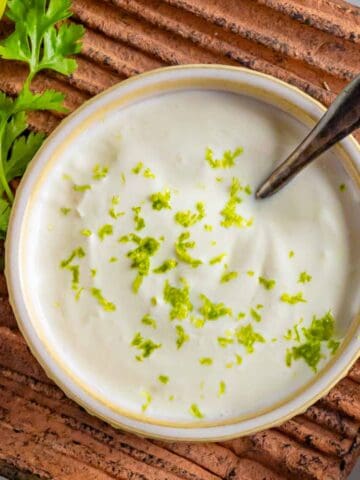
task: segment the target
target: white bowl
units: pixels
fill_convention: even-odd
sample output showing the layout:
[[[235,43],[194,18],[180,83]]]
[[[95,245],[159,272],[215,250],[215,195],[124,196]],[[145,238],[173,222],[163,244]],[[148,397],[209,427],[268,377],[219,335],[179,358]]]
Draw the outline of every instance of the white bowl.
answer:
[[[20,328],[32,352],[50,377],[69,396],[91,413],[103,419],[114,426],[152,437],[181,440],[216,441],[248,434],[279,424],[303,411],[321,397],[343,377],[358,357],[360,349],[360,317],[353,319],[339,351],[320,373],[299,392],[281,403],[250,417],[244,417],[228,422],[213,424],[198,423],[184,426],[176,426],[162,422],[149,422],[145,419],[125,414],[89,391],[61,364],[61,359],[57,358],[32,317],[29,296],[25,294],[21,256],[27,241],[31,243],[31,236],[24,226],[28,210],[36,185],[49,169],[53,159],[63,146],[64,142],[75,136],[96,118],[114,109],[119,109],[150,97],[172,91],[188,89],[207,89],[233,92],[252,97],[281,109],[309,126],[313,125],[323,114],[325,110],[323,106],[299,90],[274,78],[245,69],[221,66],[187,66],[167,68],[150,72],[125,81],[91,100],[66,119],[47,140],[28,168],[17,194],[11,218],[6,245],[6,270],[10,299]],[[348,137],[337,146],[337,153],[348,173],[360,189],[360,149],[354,138]]]

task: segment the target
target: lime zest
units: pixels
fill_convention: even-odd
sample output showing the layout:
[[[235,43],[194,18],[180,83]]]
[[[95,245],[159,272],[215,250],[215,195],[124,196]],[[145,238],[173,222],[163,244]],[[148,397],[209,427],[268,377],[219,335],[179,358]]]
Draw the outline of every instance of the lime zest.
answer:
[[[165,375],[159,375],[158,378],[159,382],[165,385],[169,383],[169,377]]]
[[[247,325],[236,328],[235,335],[238,343],[244,346],[248,354],[254,352],[254,343],[265,343],[264,337],[259,333],[254,331],[252,324],[247,324]]]
[[[174,216],[175,221],[183,227],[188,228],[194,225],[202,220],[206,216],[204,204],[201,202],[197,202],[195,206],[197,212],[193,212],[189,210],[177,212]]]
[[[154,273],[158,274],[162,274],[166,273],[171,270],[175,268],[178,264],[178,262],[174,259],[167,259],[158,267],[154,269],[153,270]]]
[[[220,282],[223,283],[227,283],[231,281],[232,280],[236,279],[238,276],[238,272],[232,271],[228,272],[224,272],[222,276],[221,277]]]
[[[103,295],[100,289],[93,286],[90,290],[92,296],[96,299],[98,304],[102,307],[104,311],[108,312],[112,312],[116,310],[116,308],[115,304],[107,300]]]
[[[271,290],[275,287],[276,283],[277,282],[273,279],[268,279],[262,276],[258,277],[259,284],[263,286],[266,290]]]
[[[68,215],[71,211],[73,209],[66,207],[62,207],[61,206],[60,211],[64,216]]]
[[[281,301],[289,304],[294,305],[298,303],[307,303],[307,299],[306,301],[303,297],[303,292],[298,292],[297,294],[291,295],[287,293],[283,293],[280,298]]]
[[[110,224],[106,224],[104,225],[98,229],[98,236],[102,242],[104,240],[106,236],[111,236],[113,233],[113,226]]]
[[[190,290],[188,285],[185,279],[181,278],[180,280],[183,286],[182,288],[173,286],[167,281],[165,283],[163,293],[163,297],[165,302],[171,305],[170,316],[171,320],[177,319],[179,320],[183,320],[188,317],[190,312],[194,309],[190,299]]]
[[[226,392],[226,385],[224,381],[220,381],[219,386],[218,393],[218,397],[219,397],[223,396]]]
[[[77,192],[84,192],[92,189],[91,185],[87,184],[79,185],[74,184],[76,185],[73,185],[73,190]]]
[[[199,309],[199,311],[206,320],[212,321],[217,319],[223,316],[232,316],[232,310],[223,303],[222,302],[218,303],[213,303],[204,293],[199,295],[201,302],[202,300],[202,305]]]
[[[195,247],[195,241],[189,241],[190,235],[190,231],[185,231],[180,234],[175,243],[175,251],[178,258],[185,263],[189,264],[194,268],[196,268],[203,263],[200,259],[195,259],[189,254],[187,250]]]
[[[190,336],[186,333],[184,328],[180,325],[176,325],[175,327],[177,336],[176,341],[177,349],[180,349],[183,345],[186,342],[190,340]]]
[[[127,253],[127,257],[132,261],[131,268],[136,269],[138,273],[133,282],[132,287],[134,293],[137,293],[142,283],[144,277],[148,275],[150,271],[150,259],[156,253],[160,246],[160,242],[152,237],[146,237],[142,238],[135,234],[130,234],[119,238],[119,242],[125,243],[130,241],[135,243],[139,246]]]
[[[92,231],[88,229],[82,229],[80,232],[81,235],[86,237],[90,237],[92,235]]]
[[[141,354],[135,357],[138,361],[142,361],[146,358],[150,357],[154,351],[160,348],[161,348],[162,344],[158,344],[153,341],[154,340],[144,338],[140,332],[137,332],[134,336],[131,345],[141,352]]]
[[[261,315],[255,308],[251,308],[250,311],[250,315],[256,322],[260,322],[262,320],[262,316]]]
[[[135,224],[135,230],[137,231],[141,230],[146,227],[144,218],[142,218],[140,214],[141,212],[141,206],[135,206],[137,207],[132,207],[132,211],[134,212],[134,217],[133,217]]]
[[[213,359],[209,357],[203,357],[199,359],[199,361],[200,365],[209,366],[211,366],[213,363]]]
[[[237,205],[241,203],[242,199],[238,195],[242,188],[238,179],[233,176],[232,183],[230,189],[230,197],[225,206],[220,213],[223,218],[220,224],[225,228],[229,228],[233,226],[240,228],[249,227],[254,223],[252,218],[247,219],[242,216],[236,212]]]
[[[143,413],[144,412],[148,409],[148,408],[152,401],[152,397],[150,393],[147,391],[143,390],[141,393],[141,394],[145,399],[145,401],[141,407]]]
[[[298,283],[302,283],[304,284],[310,282],[312,280],[312,276],[310,275],[305,271],[304,271],[299,274]]]
[[[136,166],[131,169],[131,172],[137,175],[140,173],[143,167],[143,163],[142,162],[138,162]]]
[[[93,179],[96,180],[100,180],[106,177],[108,173],[109,169],[107,166],[101,166],[100,164],[96,164],[93,168]]]
[[[152,208],[155,210],[159,211],[163,209],[172,209],[170,201],[171,199],[171,194],[169,189],[167,189],[162,192],[153,193],[150,197],[150,199],[152,203]]]
[[[149,326],[154,329],[158,328],[157,327],[157,323],[155,319],[148,314],[147,314],[142,317],[141,322],[143,324]]]
[[[200,419],[204,418],[204,416],[203,414],[197,405],[198,404],[192,404],[189,409],[190,414],[194,417]]]
[[[324,356],[322,352],[322,345],[325,344],[332,355],[334,355],[340,345],[340,341],[334,338],[335,330],[335,320],[330,310],[323,317],[319,318],[314,315],[310,327],[302,327],[303,341],[304,342],[287,350],[285,360],[287,366],[291,366],[293,360],[303,359],[312,370],[316,373],[319,362]]]
[[[223,152],[222,158],[215,160],[213,150],[207,146],[205,153],[205,158],[211,168],[216,169],[221,168],[225,169],[233,167],[235,165],[235,161],[243,152],[243,147],[238,147],[232,152],[231,150],[227,150]]]
[[[228,255],[226,253],[222,253],[222,254],[216,256],[211,259],[210,258],[209,264],[212,265],[219,263]]]

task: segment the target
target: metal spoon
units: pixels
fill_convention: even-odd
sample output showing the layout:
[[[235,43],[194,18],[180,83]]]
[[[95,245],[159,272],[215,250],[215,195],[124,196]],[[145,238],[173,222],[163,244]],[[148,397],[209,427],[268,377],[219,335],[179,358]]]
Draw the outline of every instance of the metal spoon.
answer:
[[[296,175],[305,167],[318,157],[322,153],[356,129],[360,127],[360,74],[353,81],[344,88],[324,115],[313,129],[304,140],[282,164],[274,170],[272,174],[263,182],[256,192],[256,198],[260,199],[265,198],[273,194],[283,187]]]

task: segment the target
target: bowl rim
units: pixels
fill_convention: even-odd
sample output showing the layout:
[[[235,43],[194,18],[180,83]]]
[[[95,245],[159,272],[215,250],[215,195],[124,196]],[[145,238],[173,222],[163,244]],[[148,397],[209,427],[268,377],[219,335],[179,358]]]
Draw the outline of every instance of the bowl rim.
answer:
[[[194,88],[194,78],[204,76],[208,78],[212,75],[225,82],[232,76],[235,83],[242,83],[238,77],[245,77],[245,82],[250,86],[259,81],[265,92],[275,95],[272,89],[279,91],[280,97],[294,96],[311,106],[311,115],[308,111],[308,118],[318,119],[326,110],[319,102],[295,87],[268,75],[240,67],[213,65],[188,65],[156,69],[123,81],[91,99],[61,122],[35,156],[25,174],[17,193],[11,216],[6,243],[6,262],[5,273],[9,290],[9,299],[12,306],[20,329],[34,355],[51,379],[70,397],[92,414],[117,427],[142,435],[170,440],[217,441],[241,436],[275,426],[302,412],[324,395],[346,374],[360,354],[360,343],[358,335],[342,351],[342,355],[337,356],[333,362],[328,362],[333,367],[343,359],[344,366],[337,368],[336,376],[329,375],[332,370],[325,367],[328,373],[322,376],[331,378],[322,389],[295,408],[277,418],[267,422],[256,421],[264,416],[261,412],[248,421],[255,423],[252,427],[242,428],[244,421],[221,425],[207,425],[201,422],[192,423],[190,427],[182,424],[173,425],[168,422],[160,422],[152,423],[142,419],[133,420],[123,415],[112,415],[106,407],[102,409],[94,402],[90,402],[83,391],[74,388],[66,373],[53,364],[42,343],[36,340],[37,334],[28,313],[20,284],[21,272],[21,263],[18,258],[21,244],[20,234],[32,185],[40,182],[33,178],[44,171],[43,164],[39,170],[40,163],[46,164],[47,151],[61,142],[61,134],[74,123],[85,123],[87,113],[90,118],[97,109],[106,110],[100,103],[115,94],[116,98],[121,98],[128,87],[135,89],[142,82],[159,82],[165,75],[176,81],[182,74]],[[350,161],[349,168],[355,175],[355,182],[360,184],[360,147],[351,135],[340,143],[340,148]],[[359,334],[360,317],[356,316],[352,324]],[[288,401],[281,408],[291,405],[294,401]],[[314,385],[321,382],[315,376]],[[299,113],[291,112],[299,120]],[[274,407],[270,415],[278,410]],[[82,114],[85,120],[80,122]]]

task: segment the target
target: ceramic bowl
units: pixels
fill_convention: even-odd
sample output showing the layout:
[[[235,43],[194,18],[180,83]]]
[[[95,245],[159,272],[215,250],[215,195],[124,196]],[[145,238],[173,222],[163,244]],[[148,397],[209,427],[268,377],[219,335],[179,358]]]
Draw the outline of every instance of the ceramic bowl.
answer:
[[[74,138],[97,118],[110,112],[161,94],[189,89],[207,89],[231,92],[253,98],[286,112],[310,128],[323,115],[325,108],[313,99],[299,90],[274,78],[245,69],[221,66],[195,66],[165,68],[147,73],[125,81],[89,101],[65,120],[47,140],[32,162],[25,175],[17,194],[11,218],[6,245],[6,274],[11,302],[20,328],[31,350],[52,380],[71,398],[90,412],[116,427],[132,431],[145,436],[167,439],[202,441],[216,441],[248,434],[274,426],[302,412],[321,397],[345,375],[358,356],[360,345],[360,316],[350,321],[342,346],[329,363],[297,394],[264,411],[229,422],[214,424],[197,423],[186,426],[152,422],[125,414],[94,395],[79,382],[54,354],[52,347],[42,333],[36,320],[31,313],[31,295],[27,294],[22,257],[31,238],[31,228],[25,228],[26,220],[36,185],[51,167],[65,143]],[[354,138],[348,137],[337,146],[335,153],[356,186],[360,189],[360,149]],[[358,204],[353,206],[359,213],[360,209]],[[359,223],[354,228],[359,229]]]

